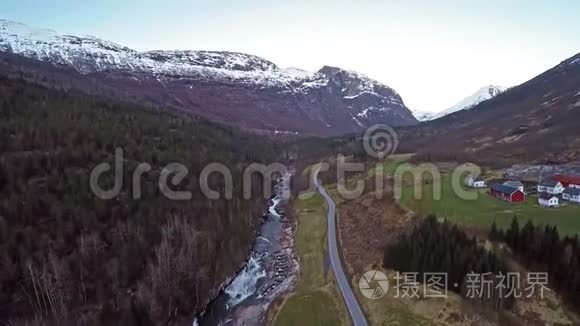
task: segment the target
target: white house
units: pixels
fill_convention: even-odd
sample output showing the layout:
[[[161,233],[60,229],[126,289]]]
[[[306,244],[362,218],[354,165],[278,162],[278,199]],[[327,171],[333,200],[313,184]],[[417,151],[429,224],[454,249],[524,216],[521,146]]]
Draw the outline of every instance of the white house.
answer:
[[[562,195],[562,199],[563,199],[570,202],[579,203],[580,205],[580,189],[573,187],[568,187],[563,191]]]
[[[550,179],[549,179],[541,181],[538,185],[538,192],[541,193],[545,193],[557,195],[557,194],[561,194],[565,189],[561,182],[552,180]]]
[[[475,188],[485,188],[486,186],[485,180],[483,178],[479,177],[475,177],[471,175],[465,179],[465,183],[468,187]]]
[[[502,184],[504,185],[513,188],[518,189],[523,192],[525,193],[525,188],[522,182],[520,181],[507,181]]]
[[[538,198],[538,202],[541,206],[548,207],[558,207],[559,205],[559,198],[555,195],[547,193],[541,193]]]

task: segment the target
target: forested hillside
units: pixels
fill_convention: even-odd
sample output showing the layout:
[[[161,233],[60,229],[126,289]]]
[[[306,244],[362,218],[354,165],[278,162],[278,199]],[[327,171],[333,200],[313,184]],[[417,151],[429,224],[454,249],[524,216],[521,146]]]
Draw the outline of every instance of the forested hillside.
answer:
[[[263,210],[264,199],[256,194],[252,200],[242,200],[241,171],[248,162],[269,162],[275,158],[274,144],[194,117],[176,115],[130,104],[116,103],[80,94],[46,89],[20,81],[0,78],[0,324],[32,322],[39,324],[59,324],[156,325],[190,317],[204,307],[227,277],[231,276],[248,255],[257,221]],[[107,162],[113,165],[116,147],[124,150],[123,186],[120,195],[110,200],[99,199],[93,194],[89,185],[90,172],[98,163]],[[199,191],[198,176],[204,166],[212,162],[220,162],[231,168],[234,175],[234,194],[232,200],[208,200]],[[192,200],[170,201],[160,193],[158,184],[161,168],[172,162],[184,164],[190,172],[179,188],[193,191]],[[141,199],[133,199],[132,178],[136,166],[143,162],[150,164],[153,169],[143,175]],[[214,189],[223,187],[223,179],[219,177],[210,179]],[[108,172],[100,185],[112,184],[112,173]]]
[[[580,243],[577,235],[573,237],[562,237],[555,226],[545,226],[535,225],[528,221],[524,226],[520,228],[518,220],[514,218],[509,229],[505,231],[498,229],[495,223],[491,226],[489,237],[495,241],[505,242],[529,269],[536,270],[549,273],[551,282],[555,289],[560,293],[570,306],[578,310],[580,302]]]
[[[421,277],[426,273],[445,273],[447,277],[447,288],[462,295],[468,300],[491,306],[496,309],[507,308],[513,303],[513,298],[499,295],[496,285],[479,296],[469,295],[467,283],[469,273],[497,275],[501,273],[505,275],[508,271],[507,265],[503,259],[479,246],[475,238],[470,238],[456,226],[446,221],[440,223],[435,216],[429,216],[419,222],[411,234],[405,236],[397,243],[385,249],[384,267],[395,269],[402,272],[417,272]],[[489,279],[493,282],[495,278]]]

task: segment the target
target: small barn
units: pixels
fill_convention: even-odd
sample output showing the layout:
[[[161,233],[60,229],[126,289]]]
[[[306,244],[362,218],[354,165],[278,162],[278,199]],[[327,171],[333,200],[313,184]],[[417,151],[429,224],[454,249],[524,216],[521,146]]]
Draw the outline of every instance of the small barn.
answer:
[[[539,193],[557,194],[561,194],[565,189],[565,187],[558,181],[551,179],[553,178],[549,178],[539,182],[538,187],[537,189]]]
[[[516,188],[509,187],[502,184],[493,184],[490,189],[490,194],[495,197],[509,202],[524,202],[526,197],[524,192]]]
[[[503,185],[513,188],[519,189],[521,191],[525,193],[525,189],[524,185],[521,181],[511,180],[503,183]]]
[[[538,198],[538,202],[540,206],[547,207],[558,207],[559,205],[559,197],[553,194],[545,193],[541,193]]]
[[[560,174],[556,174],[551,177],[554,181],[561,183],[563,187],[568,188],[573,188],[580,189],[580,177],[576,176],[564,175]]]
[[[573,188],[569,187],[564,190],[562,194],[562,199],[571,202],[580,204],[580,189],[576,188]]]

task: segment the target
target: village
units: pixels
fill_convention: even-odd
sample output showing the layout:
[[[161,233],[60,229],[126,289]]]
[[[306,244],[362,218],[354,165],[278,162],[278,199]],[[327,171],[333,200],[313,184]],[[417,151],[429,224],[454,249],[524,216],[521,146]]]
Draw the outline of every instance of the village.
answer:
[[[494,197],[507,202],[512,203],[524,202],[530,195],[537,195],[539,205],[543,207],[558,207],[563,204],[580,204],[580,176],[575,176],[559,174],[554,174],[546,177],[541,177],[536,186],[526,192],[524,182],[517,180],[509,180],[502,183],[492,183],[489,187],[489,194]],[[487,182],[482,177],[469,175],[465,180],[466,186],[476,189],[481,189],[488,188]]]

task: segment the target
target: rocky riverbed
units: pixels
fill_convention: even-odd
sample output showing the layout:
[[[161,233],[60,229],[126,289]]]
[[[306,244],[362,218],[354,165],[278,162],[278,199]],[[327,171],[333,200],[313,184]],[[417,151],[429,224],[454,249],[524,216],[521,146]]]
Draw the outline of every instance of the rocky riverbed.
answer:
[[[296,282],[299,266],[294,247],[295,222],[284,213],[287,198],[290,176],[286,176],[275,187],[275,196],[270,202],[267,213],[254,244],[252,252],[244,268],[239,272],[214,301],[210,304],[202,315],[196,317],[192,325],[213,325],[263,325],[268,309],[273,301],[282,294],[292,289]]]

